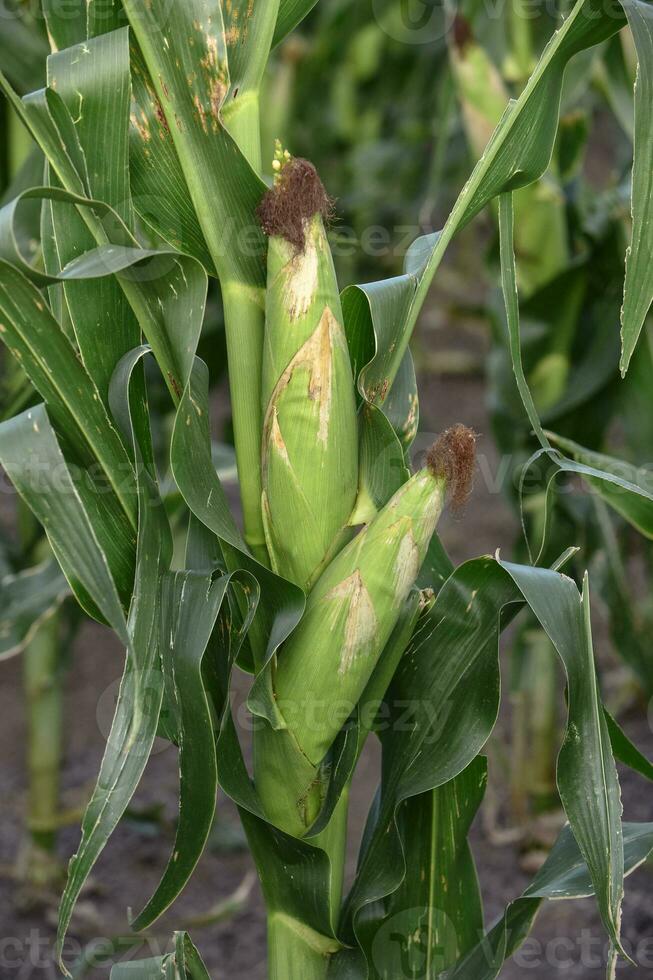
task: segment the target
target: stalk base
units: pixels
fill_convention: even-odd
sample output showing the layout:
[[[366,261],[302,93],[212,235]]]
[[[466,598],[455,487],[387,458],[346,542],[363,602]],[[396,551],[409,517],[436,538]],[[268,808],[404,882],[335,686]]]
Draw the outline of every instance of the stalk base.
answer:
[[[326,980],[330,956],[338,950],[339,946],[335,941],[316,932],[306,925],[285,915],[272,913],[268,920],[268,950],[269,980]]]

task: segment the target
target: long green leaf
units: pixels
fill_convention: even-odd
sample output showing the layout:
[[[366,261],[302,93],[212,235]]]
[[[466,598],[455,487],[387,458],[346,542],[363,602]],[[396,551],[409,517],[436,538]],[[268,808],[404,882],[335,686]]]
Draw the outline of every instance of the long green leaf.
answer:
[[[257,174],[261,170],[258,89],[271,44],[277,9],[277,0],[254,4],[236,0],[225,7],[217,0],[155,0],[147,5],[128,0],[123,3],[141,50],[176,149],[187,186],[220,282],[225,320],[235,438],[246,539],[259,555],[266,553],[261,508],[260,446],[261,442],[260,387],[262,356],[266,242],[255,213],[266,187]],[[165,23],[163,42],[158,27]]]
[[[641,473],[634,467],[597,453],[591,453],[574,443],[544,431],[523,369],[520,330],[520,319],[513,237],[514,216],[512,194],[501,194],[499,205],[500,250],[502,285],[506,311],[511,360],[517,386],[527,417],[542,448],[532,457],[531,462],[544,453],[560,472],[581,475],[595,487],[604,499],[647,535],[650,527],[650,512],[653,495]],[[577,461],[568,458],[553,447],[552,440],[567,449],[576,457]],[[544,545],[546,530],[545,525],[541,549]]]
[[[223,608],[232,577],[224,575],[216,579],[210,574],[188,571],[167,574],[163,580],[161,598],[162,659],[168,700],[176,709],[174,724],[179,750],[180,787],[179,818],[172,856],[155,893],[131,924],[135,932],[146,928],[172,904],[189,879],[203,851],[213,825],[218,785],[214,711],[220,715],[225,705],[213,702],[216,686],[212,681],[218,668],[214,660],[226,654],[221,644],[211,643],[211,637],[222,609],[221,633],[230,633],[230,617]]]
[[[634,40],[638,59],[638,65],[635,95],[634,159],[632,178],[632,212],[633,224],[632,241],[626,256],[626,276],[622,314],[622,347],[621,372],[625,375],[646,317],[653,301],[653,146],[650,135],[653,124],[653,5],[647,0],[622,0],[623,5]]]
[[[471,952],[443,976],[441,980],[494,980],[499,974],[504,962],[514,953],[528,933],[544,899],[576,899],[592,896],[593,890],[591,879],[575,839],[569,828],[565,826],[549,856],[532,883],[519,899],[510,904],[496,925],[485,935]],[[628,875],[648,858],[653,848],[653,824],[639,824],[625,823],[624,828],[625,871]]]
[[[400,887],[380,906],[378,920],[372,912],[366,916],[365,930],[373,934],[371,946],[374,963],[374,976],[385,980],[408,973],[428,977],[436,976],[459,960],[475,946],[483,929],[483,912],[478,880],[467,838],[471,824],[482,801],[487,781],[486,759],[479,757],[457,777],[435,790],[409,799],[403,805],[398,817],[406,865],[409,871]]]
[[[648,538],[653,537],[653,493],[649,471],[605,454],[588,450],[574,441],[548,432],[544,434],[558,447],[563,450],[579,463],[588,468],[587,483],[596,489],[605,502]],[[589,475],[590,470],[605,477]]]
[[[585,576],[582,601],[574,581],[562,575],[555,575],[555,581],[539,569],[504,563],[504,567],[512,577],[558,652],[567,673],[569,723],[557,765],[558,789],[575,837],[590,872],[604,924],[615,946],[619,949],[624,866],[620,789],[607,726],[599,694],[592,647],[588,581]]]
[[[273,45],[279,45],[289,33],[296,28],[316,4],[318,0],[280,0],[278,16],[274,34]]]
[[[110,980],[211,980],[199,953],[186,932],[178,932],[173,935],[174,951],[158,957],[113,965],[110,974]]]
[[[55,89],[75,121],[75,128],[84,156],[89,177],[89,189],[93,197],[113,207],[131,233],[134,229],[134,217],[131,199],[128,142],[130,103],[130,64],[128,31],[124,28],[97,39],[91,46],[78,46],[59,51],[48,59],[48,85]],[[67,281],[63,288],[75,335],[83,360],[106,402],[111,374],[121,357],[140,343],[141,335],[138,323],[118,282],[112,277],[103,277],[93,282]],[[50,201],[54,252],[48,272],[55,276],[71,262],[94,247],[95,242],[82,217],[68,205]]]
[[[28,376],[45,401],[54,421],[75,449],[82,464],[97,460],[130,521],[135,524],[135,491],[131,461],[99,395],[96,385],[78,359],[72,346],[51,314],[38,290],[16,269],[0,260],[0,332],[4,341],[21,363]]]
[[[86,40],[88,36],[87,30],[88,10],[88,5],[77,0],[66,5],[65,9],[55,0],[42,0],[42,8],[48,31],[55,50],[63,50]]]
[[[170,129],[160,102],[152,84],[145,61],[136,41],[132,35],[130,54],[132,82],[132,101],[129,149],[131,184],[134,207],[143,221],[174,248],[197,259],[210,275],[217,275],[214,263],[208,250],[202,229],[189,192]]]
[[[127,657],[114,717],[96,786],[83,818],[81,842],[69,865],[67,882],[59,912],[57,951],[62,968],[63,944],[74,906],[91,869],[123,814],[139,783],[156,734],[163,696],[163,677],[160,658],[161,642],[159,614],[161,578],[168,569],[172,554],[172,543],[167,520],[151,473],[147,470],[132,422],[133,414],[130,383],[144,353],[139,349],[123,360],[117,373],[112,399],[114,413],[126,439],[131,439],[137,464],[139,512],[138,538],[133,596],[127,621],[121,614],[108,620],[127,646]]]
[[[221,5],[215,0],[194,0],[184,3],[155,0],[148,5],[126,0],[123,5],[140,46],[174,143],[205,238],[221,279],[223,289],[233,282],[255,290],[264,286],[264,238],[253,217],[264,188],[224,125],[221,114],[230,89],[229,61]]]

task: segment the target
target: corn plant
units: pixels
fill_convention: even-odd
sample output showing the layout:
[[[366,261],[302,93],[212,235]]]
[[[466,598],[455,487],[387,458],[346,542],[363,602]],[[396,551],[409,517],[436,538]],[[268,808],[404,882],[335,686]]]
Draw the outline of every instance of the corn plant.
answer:
[[[618,487],[633,510],[649,506],[650,495],[633,483],[560,455],[543,432],[521,369],[512,205],[513,190],[538,180],[552,157],[564,72],[570,59],[630,24],[639,57],[631,245],[627,260],[623,318],[625,371],[652,299],[650,92],[650,3],[578,1],[545,49],[518,99],[509,104],[441,232],[415,241],[400,277],[338,290],[324,225],[333,207],[314,167],[279,144],[265,181],[260,148],[260,87],[269,54],[312,7],[312,0],[125,0],[60,9],[48,0],[43,7],[52,44],[45,87],[20,99],[3,76],[2,90],[47,158],[46,181],[21,193],[0,215],[0,335],[42,399],[0,426],[0,459],[16,490],[43,527],[70,586],[85,612],[113,628],[127,652],[113,726],[60,906],[59,958],[75,903],[139,783],[157,732],[177,746],[181,776],[179,821],[173,851],[155,892],[130,922],[136,933],[149,927],[180,895],[205,848],[220,785],[238,807],[261,881],[268,919],[270,978],[494,977],[527,933],[543,899],[594,895],[610,941],[608,976],[617,969],[624,878],[653,848],[650,825],[623,824],[615,755],[649,779],[651,767],[604,710],[593,660],[587,576],[581,589],[560,571],[571,555],[567,549],[549,567],[514,564],[484,555],[454,570],[435,531],[443,506],[465,500],[473,467],[474,435],[462,424],[442,433],[411,476],[410,451],[418,426],[418,402],[409,344],[420,310],[447,247],[458,230],[498,197],[503,286],[518,388],[551,464]],[[467,835],[486,788],[487,766],[482,751],[495,725],[500,699],[498,643],[502,626],[526,604],[551,639],[567,675],[568,716],[556,776],[568,822],[536,879],[487,932]],[[197,354],[209,278],[218,279],[222,295],[241,510],[232,515],[211,454],[207,368]],[[166,384],[174,420],[168,449],[171,474],[185,508],[187,533],[183,558],[175,557],[152,442],[144,361],[153,359]],[[381,740],[383,764],[352,887],[343,895],[349,790],[363,745],[373,733]],[[170,954],[130,967],[129,975],[206,977],[202,961],[187,935],[177,933]],[[249,672],[254,769],[249,771],[229,695],[235,671]],[[16,233],[22,208],[42,201],[43,267],[30,262]]]

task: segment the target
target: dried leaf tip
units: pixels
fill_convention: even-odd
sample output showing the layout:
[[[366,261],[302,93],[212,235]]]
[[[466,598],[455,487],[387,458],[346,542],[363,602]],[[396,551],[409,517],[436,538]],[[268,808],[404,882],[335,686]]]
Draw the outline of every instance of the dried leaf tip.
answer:
[[[455,507],[461,507],[467,500],[471,491],[475,461],[476,432],[460,423],[443,432],[428,452],[427,457],[427,465],[433,476],[445,478],[450,497]]]
[[[307,227],[308,222],[317,214],[327,221],[333,212],[333,203],[326,191],[314,166],[308,160],[292,157],[278,141],[272,168],[275,172],[274,186],[264,195],[257,209],[257,216],[265,235],[282,237],[296,248],[298,252],[304,251]]]

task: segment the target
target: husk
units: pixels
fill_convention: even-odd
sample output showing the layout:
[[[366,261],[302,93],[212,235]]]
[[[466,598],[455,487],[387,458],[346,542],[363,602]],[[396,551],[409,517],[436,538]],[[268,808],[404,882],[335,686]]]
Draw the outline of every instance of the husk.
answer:
[[[346,705],[355,708],[397,620],[403,603],[416,580],[445,501],[445,480],[425,469],[410,479],[367,527],[328,566],[309,595],[305,616],[279,655],[274,681],[277,705],[303,755],[316,767],[322,761],[342,726]]]
[[[303,251],[278,236],[271,236],[269,243],[263,382],[264,417],[262,455],[262,506],[268,547],[274,569],[307,590],[329,558],[344,540],[342,534],[355,504],[358,480],[358,438],[353,376],[342,321],[342,314],[331,253],[320,215],[315,215],[307,224]]]

